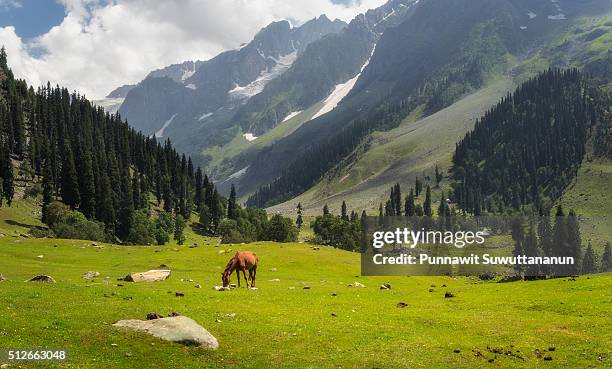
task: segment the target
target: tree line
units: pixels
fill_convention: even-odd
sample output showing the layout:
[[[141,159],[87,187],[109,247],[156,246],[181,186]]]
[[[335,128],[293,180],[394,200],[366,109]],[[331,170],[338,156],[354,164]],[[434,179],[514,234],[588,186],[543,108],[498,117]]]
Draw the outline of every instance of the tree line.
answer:
[[[474,128],[456,146],[451,171],[454,182],[453,200],[468,213],[479,215],[485,210],[489,212],[503,212],[505,208],[519,209],[531,203],[537,209],[541,206],[550,207],[576,175],[586,151],[587,139],[592,136],[592,132],[603,130],[604,125],[609,127],[611,99],[576,69],[561,70],[551,69],[519,86],[513,94],[509,94],[477,121]],[[607,135],[597,135],[597,153],[605,153]]]
[[[23,181],[27,196],[42,196],[42,220],[59,236],[74,238],[85,236],[89,238],[140,244],[153,243],[164,244],[172,236],[180,245],[184,240],[183,229],[194,211],[200,214],[203,230],[210,234],[217,234],[224,219],[238,219],[241,212],[233,189],[229,200],[223,197],[200,167],[195,168],[191,159],[177,152],[169,140],[158,142],[154,136],[148,137],[130,127],[118,114],[110,114],[93,104],[83,96],[49,84],[35,90],[22,80],[16,80],[8,65],[6,52],[3,47],[0,51],[0,187],[0,203],[10,206],[16,191],[16,178]],[[76,234],[80,228],[85,234]]]

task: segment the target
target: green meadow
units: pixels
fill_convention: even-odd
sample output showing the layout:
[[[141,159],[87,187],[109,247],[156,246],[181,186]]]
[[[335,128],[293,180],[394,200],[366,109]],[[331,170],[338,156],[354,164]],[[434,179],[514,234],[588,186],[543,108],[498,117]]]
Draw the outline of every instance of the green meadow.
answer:
[[[27,202],[17,202],[24,220],[12,222],[3,207],[0,229],[0,271],[8,280],[0,283],[0,348],[68,348],[70,360],[60,363],[10,365],[17,367],[110,368],[353,368],[603,368],[612,366],[612,318],[609,313],[612,300],[612,275],[599,275],[528,282],[497,283],[462,277],[360,277],[360,255],[323,246],[318,250],[304,243],[285,244],[261,243],[242,245],[219,245],[218,239],[203,237],[189,231],[186,246],[119,246],[75,240],[36,239],[20,236],[29,213]],[[144,319],[149,311],[166,315],[174,311],[194,319],[217,337],[221,347],[213,352],[167,342],[142,334],[112,327],[112,323],[121,319]],[[261,257],[256,290],[239,289],[217,293],[212,287],[221,284],[220,274],[229,257],[237,250],[253,250]],[[163,263],[173,271],[169,280],[153,283],[131,283],[116,280],[127,273],[158,268]],[[48,274],[57,280],[55,284],[24,283],[26,279],[38,274]],[[90,282],[81,278],[86,271],[97,271],[101,275]],[[390,283],[391,290],[379,290],[382,283]],[[354,282],[361,283],[367,287],[347,287]],[[444,298],[447,291],[456,297]]]

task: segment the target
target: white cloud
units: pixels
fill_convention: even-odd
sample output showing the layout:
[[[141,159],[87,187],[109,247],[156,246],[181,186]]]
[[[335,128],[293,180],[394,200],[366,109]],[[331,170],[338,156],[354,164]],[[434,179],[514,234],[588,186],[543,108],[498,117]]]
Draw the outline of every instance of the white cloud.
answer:
[[[356,14],[381,5],[386,0],[370,0],[352,1],[347,5],[338,4],[331,0],[191,0],[59,0],[66,8],[66,15],[62,22],[44,34],[30,41],[23,41],[11,26],[0,27],[0,43],[6,45],[10,65],[17,76],[36,86],[50,81],[84,93],[91,98],[100,98],[119,85],[138,82],[151,70],[187,60],[206,60],[225,50],[236,48],[242,43],[250,40],[258,30],[274,20],[287,19],[300,23],[324,13],[331,19],[338,18],[349,22]],[[0,5],[7,2],[0,0]]]
[[[5,9],[5,10],[13,8],[20,8],[23,6],[22,5],[21,1],[15,0],[0,0],[0,9]]]

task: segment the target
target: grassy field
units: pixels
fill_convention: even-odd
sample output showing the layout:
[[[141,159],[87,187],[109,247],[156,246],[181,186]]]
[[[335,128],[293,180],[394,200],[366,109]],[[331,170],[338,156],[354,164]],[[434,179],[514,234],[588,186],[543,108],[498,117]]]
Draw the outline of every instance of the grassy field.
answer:
[[[18,235],[21,226],[14,224],[3,207],[0,223],[0,272],[9,280],[0,283],[0,348],[69,348],[70,360],[58,366],[69,368],[267,368],[601,368],[612,365],[610,304],[612,300],[612,276],[606,275],[532,282],[497,283],[468,278],[434,277],[359,277],[359,255],[326,247],[314,250],[307,244],[258,243],[246,245],[218,245],[218,239],[204,238],[189,231],[186,245],[199,244],[194,248],[173,245],[158,247],[105,245],[95,249],[89,241],[24,238]],[[148,312],[167,314],[173,311],[192,317],[219,339],[220,348],[213,352],[173,344],[144,335],[112,327],[113,321],[131,318],[144,319]],[[220,284],[220,273],[230,254],[239,249],[256,251],[261,260],[258,276],[258,290],[237,289],[227,292],[216,292],[211,287]],[[164,282],[136,284],[116,280],[130,272],[147,270],[166,263],[172,270],[172,277]],[[26,279],[41,273],[52,275],[58,282],[52,285],[25,283]],[[90,283],[80,278],[86,271],[96,271],[102,274]],[[536,349],[553,358],[546,362],[534,353]],[[378,290],[385,281],[392,285],[391,291]],[[355,280],[367,288],[346,287]],[[454,293],[456,298],[444,298],[446,291]],[[408,303],[406,308],[395,307],[400,302]],[[185,297],[175,297],[177,291],[183,292]]]

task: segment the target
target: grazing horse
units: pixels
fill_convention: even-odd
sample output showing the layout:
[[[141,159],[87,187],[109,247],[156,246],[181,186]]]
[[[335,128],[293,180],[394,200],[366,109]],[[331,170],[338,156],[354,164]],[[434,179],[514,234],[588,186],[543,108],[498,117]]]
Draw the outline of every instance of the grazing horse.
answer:
[[[236,252],[236,253],[229,261],[222,275],[222,282],[224,287],[229,287],[231,274],[235,270],[237,275],[238,283],[238,287],[240,287],[240,271],[242,271],[247,287],[249,286],[249,280],[247,279],[246,272],[248,269],[251,282],[251,288],[255,287],[256,272],[259,259],[254,252],[246,251]]]

